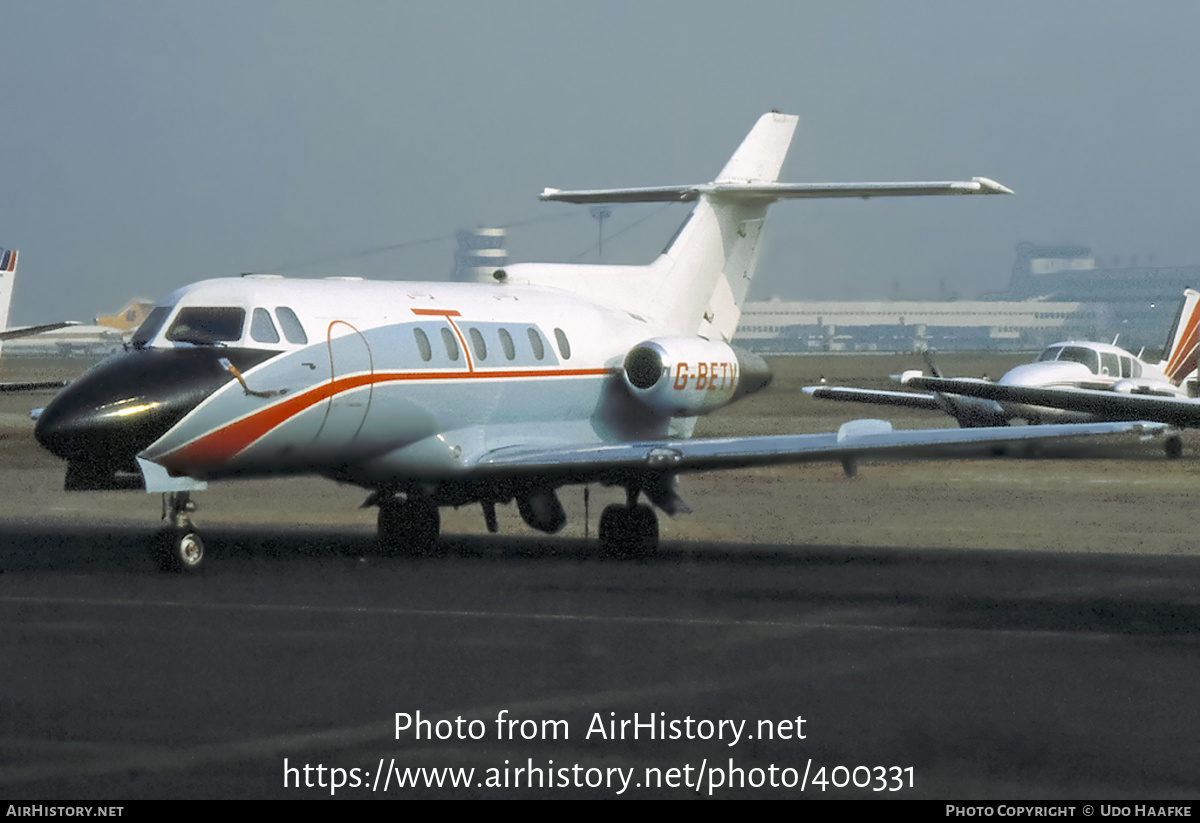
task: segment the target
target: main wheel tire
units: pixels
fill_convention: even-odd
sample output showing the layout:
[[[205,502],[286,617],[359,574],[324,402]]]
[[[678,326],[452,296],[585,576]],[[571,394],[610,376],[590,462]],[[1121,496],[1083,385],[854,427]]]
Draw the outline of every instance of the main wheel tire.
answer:
[[[599,524],[600,547],[602,555],[613,557],[632,557],[651,552],[657,548],[659,536],[658,520],[653,510],[649,506],[639,505],[631,508],[613,504],[605,508],[602,512]]]
[[[613,504],[604,508],[599,519],[598,530],[600,552],[602,556],[612,557],[620,556],[626,541],[626,526],[625,507]]]
[[[630,511],[632,550],[635,554],[640,555],[651,553],[657,549],[659,540],[659,523],[656,514],[648,505],[638,505]]]
[[[1168,459],[1178,459],[1182,457],[1183,449],[1183,445],[1182,438],[1177,435],[1173,435],[1166,438],[1164,442],[1164,450]]]
[[[421,555],[436,551],[440,529],[440,516],[436,506],[420,498],[407,501],[389,501],[380,505],[377,526],[378,543],[381,554],[391,557],[400,554]]]

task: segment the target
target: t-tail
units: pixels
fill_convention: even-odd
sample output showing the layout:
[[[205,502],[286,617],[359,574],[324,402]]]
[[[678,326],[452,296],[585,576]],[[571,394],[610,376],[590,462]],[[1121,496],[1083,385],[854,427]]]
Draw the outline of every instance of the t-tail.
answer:
[[[730,341],[757,266],[767,208],[778,199],[797,199],[964,194],[1011,194],[1009,188],[979,176],[967,182],[843,183],[794,184],[777,182],[797,128],[798,116],[770,112],[761,117],[714,181],[707,183],[663,187],[567,191],[546,188],[540,199],[576,203],[697,202],[694,210],[665,252],[649,266],[540,266],[533,264],[517,267],[526,281],[560,286],[609,302],[670,327],[676,333]]]
[[[1178,386],[1197,369],[1200,344],[1200,292],[1187,288],[1167,340],[1162,360],[1159,366],[1167,377],[1174,385]]]

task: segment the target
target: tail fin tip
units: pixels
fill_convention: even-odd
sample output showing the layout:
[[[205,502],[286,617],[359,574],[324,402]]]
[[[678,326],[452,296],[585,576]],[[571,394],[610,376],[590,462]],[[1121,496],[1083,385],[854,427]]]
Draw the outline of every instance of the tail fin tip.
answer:
[[[715,183],[742,182],[772,182],[777,181],[800,118],[796,115],[789,115],[776,112],[769,112],[761,116],[717,177]]]

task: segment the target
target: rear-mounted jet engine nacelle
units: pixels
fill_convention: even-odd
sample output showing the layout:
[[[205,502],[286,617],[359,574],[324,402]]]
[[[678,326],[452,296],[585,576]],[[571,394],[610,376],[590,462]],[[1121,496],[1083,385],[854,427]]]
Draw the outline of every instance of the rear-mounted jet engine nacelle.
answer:
[[[674,416],[692,416],[706,413],[763,388],[770,383],[772,375],[763,358],[723,342],[716,342],[697,337],[659,337],[640,343],[629,352],[624,362],[623,375],[627,387],[633,395],[656,412]]]

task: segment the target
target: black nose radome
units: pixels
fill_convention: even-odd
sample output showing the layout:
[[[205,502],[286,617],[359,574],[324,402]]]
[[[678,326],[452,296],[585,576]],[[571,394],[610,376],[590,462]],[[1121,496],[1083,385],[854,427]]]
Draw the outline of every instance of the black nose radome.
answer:
[[[97,365],[62,391],[42,412],[35,427],[35,437],[43,447],[74,465],[128,469],[134,464],[134,457],[166,432],[210,394],[235,377],[220,361],[225,358],[242,372],[272,356],[273,352],[218,348],[136,350]]]

